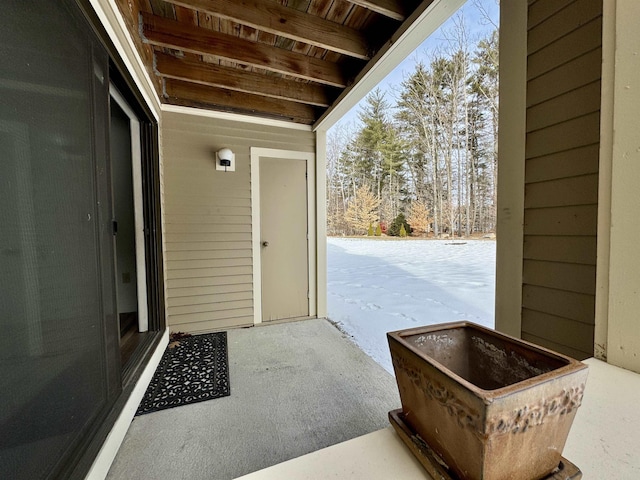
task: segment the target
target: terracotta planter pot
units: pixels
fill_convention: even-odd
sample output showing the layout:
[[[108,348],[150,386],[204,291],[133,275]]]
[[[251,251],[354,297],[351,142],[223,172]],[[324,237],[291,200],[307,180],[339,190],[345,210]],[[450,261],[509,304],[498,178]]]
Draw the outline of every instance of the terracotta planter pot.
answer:
[[[387,333],[402,405],[403,420],[438,454],[451,470],[464,479],[483,480],[531,480],[543,478],[558,467],[564,445],[577,409],[581,403],[588,371],[587,365],[565,356],[469,322],[456,322]]]

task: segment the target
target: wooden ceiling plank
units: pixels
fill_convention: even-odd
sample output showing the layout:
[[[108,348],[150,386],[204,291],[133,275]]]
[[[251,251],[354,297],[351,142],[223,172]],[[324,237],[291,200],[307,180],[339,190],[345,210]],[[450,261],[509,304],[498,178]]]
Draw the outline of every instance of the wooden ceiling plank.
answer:
[[[226,19],[280,36],[364,60],[370,59],[372,52],[365,37],[360,31],[293,8],[284,7],[271,0],[165,0],[172,4],[190,8]]]
[[[318,48],[311,46],[311,45],[300,42],[294,42],[294,43],[291,48],[291,51],[309,56],[309,51],[313,48]],[[339,55],[341,54],[336,54]]]
[[[404,21],[407,17],[407,13],[401,0],[347,0],[349,2],[398,21]]]
[[[162,0],[149,0],[152,8],[152,12],[159,15],[169,18],[175,19],[176,17],[175,11],[173,6],[167,3]]]
[[[151,0],[142,0],[142,1],[140,4],[140,11],[152,12]]]
[[[325,60],[333,63],[337,63],[341,60],[342,56],[341,55],[334,52],[328,52],[325,56],[324,58]]]
[[[312,0],[281,0],[279,3],[285,6],[301,11],[307,11],[310,5],[311,1]]]
[[[236,23],[226,19],[222,19],[218,17],[215,17],[219,19],[219,32],[225,34],[238,36],[239,32],[240,26],[236,24]]]
[[[117,7],[124,20],[126,27],[135,45],[135,47],[143,60],[145,68],[148,72],[157,94],[161,96],[162,88],[162,81],[153,74],[153,46],[144,44],[137,33],[139,29],[138,22],[138,16],[140,11],[145,11],[150,12],[151,4],[143,1],[141,6],[138,0],[116,0]]]
[[[294,40],[285,37],[277,36],[275,42],[275,46],[281,49],[292,51],[296,43]],[[309,45],[307,44],[302,44],[305,45]]]
[[[345,25],[360,30],[367,30],[372,19],[379,18],[381,17],[370,10],[356,6],[349,11],[349,12],[344,22]],[[391,22],[395,24],[394,27],[398,27],[397,22],[393,21]],[[343,1],[347,2],[350,0],[335,0],[338,1]],[[384,20],[389,21],[385,16]],[[385,39],[388,32],[385,32]],[[395,28],[393,28],[394,32]]]
[[[250,26],[245,25],[241,25],[240,35],[240,38],[254,42],[258,42],[259,30],[256,29]]]
[[[338,65],[323,60],[310,57],[263,44],[251,42],[204,28],[187,25],[143,12],[141,12],[143,40],[154,45],[172,48],[202,55],[212,55],[230,61],[261,68],[288,75],[340,88],[347,86],[347,80]]]
[[[171,100],[179,102],[191,102],[233,111],[253,114],[268,115],[274,117],[279,116],[300,123],[310,124],[317,118],[316,111],[312,106],[255,95],[227,90],[170,79],[165,79],[166,96]]]
[[[199,24],[201,27],[217,31],[219,31],[220,27],[220,19],[216,17],[202,13],[198,16]],[[220,60],[215,57],[208,55],[202,55],[203,60],[212,63],[219,64]]]
[[[198,15],[196,11],[183,7],[175,5],[177,6],[174,6],[175,10],[176,20],[194,25],[198,25]]]
[[[351,11],[355,9],[358,10],[358,8],[352,3],[347,0],[334,0],[331,5],[331,8],[326,18],[337,23],[345,24],[348,17]]]
[[[258,37],[258,42],[270,45],[275,45],[276,40],[276,36],[270,33],[260,31]]]
[[[311,2],[307,11],[307,13],[311,14],[315,16],[327,19],[328,14],[332,7],[333,1],[321,0],[317,0]],[[341,22],[334,22],[337,23],[343,23]]]
[[[204,103],[176,97],[165,97],[161,100],[163,104],[187,107],[203,110],[224,112],[236,114],[240,115],[253,116],[266,119],[271,119],[285,122],[301,124],[311,126],[314,122],[313,120],[297,118],[290,116],[285,116],[276,114],[269,112],[261,112],[258,110],[245,110],[241,108],[235,108],[231,106],[224,106]]]
[[[326,88],[316,84],[303,83],[249,72],[244,72],[203,62],[182,59],[169,55],[158,53],[156,57],[156,68],[159,74],[166,77],[221,88],[226,88],[236,91],[267,96],[273,98],[313,105],[320,107],[328,107],[332,100]]]

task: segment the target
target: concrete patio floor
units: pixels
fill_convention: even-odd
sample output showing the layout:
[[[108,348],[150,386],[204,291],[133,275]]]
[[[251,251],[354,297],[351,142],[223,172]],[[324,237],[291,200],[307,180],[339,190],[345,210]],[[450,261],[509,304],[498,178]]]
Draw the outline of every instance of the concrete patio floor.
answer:
[[[326,320],[316,319],[297,322],[228,331],[231,396],[144,415],[134,419],[107,477],[111,480],[148,479],[231,479],[388,426],[387,412],[400,406],[395,379]]]

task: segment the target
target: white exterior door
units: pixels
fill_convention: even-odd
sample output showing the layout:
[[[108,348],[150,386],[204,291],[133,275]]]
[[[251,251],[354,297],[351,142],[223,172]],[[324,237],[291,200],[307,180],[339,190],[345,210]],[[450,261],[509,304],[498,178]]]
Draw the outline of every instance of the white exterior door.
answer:
[[[309,312],[308,206],[307,201],[307,161],[302,159],[262,158],[260,160],[260,246],[262,305],[262,322],[308,316]]]

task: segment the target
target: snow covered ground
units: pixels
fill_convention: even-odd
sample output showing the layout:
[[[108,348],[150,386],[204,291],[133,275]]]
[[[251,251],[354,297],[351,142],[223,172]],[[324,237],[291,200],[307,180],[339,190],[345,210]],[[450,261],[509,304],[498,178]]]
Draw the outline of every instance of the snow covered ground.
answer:
[[[328,317],[353,339],[358,346],[386,369],[393,373],[385,332],[424,325],[464,319],[494,328],[495,256],[495,242],[488,240],[456,241],[446,240],[392,240],[348,238],[328,238]]]

